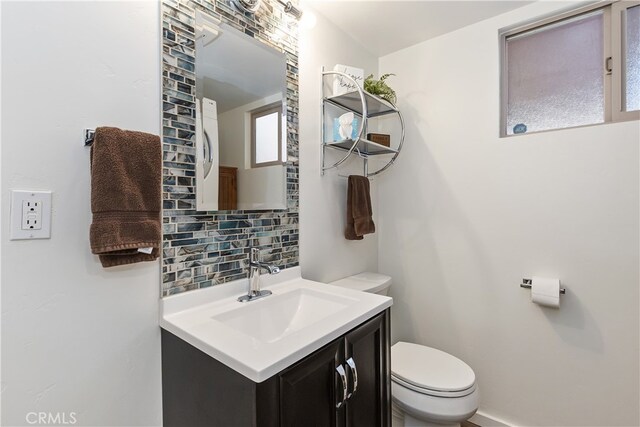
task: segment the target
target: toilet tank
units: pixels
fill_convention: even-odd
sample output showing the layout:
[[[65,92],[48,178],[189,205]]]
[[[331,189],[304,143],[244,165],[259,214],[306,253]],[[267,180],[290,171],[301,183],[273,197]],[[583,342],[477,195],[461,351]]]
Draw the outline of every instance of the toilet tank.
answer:
[[[387,295],[392,282],[391,276],[369,272],[364,272],[359,274],[351,276],[329,283],[330,285],[346,287],[355,290],[383,295]]]

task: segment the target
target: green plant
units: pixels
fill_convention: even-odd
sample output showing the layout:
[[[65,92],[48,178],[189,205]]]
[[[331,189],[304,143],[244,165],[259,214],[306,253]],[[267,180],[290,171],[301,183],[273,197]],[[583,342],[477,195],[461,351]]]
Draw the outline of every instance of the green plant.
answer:
[[[396,94],[394,90],[390,87],[389,87],[385,81],[389,76],[395,76],[395,74],[388,73],[382,75],[379,80],[375,80],[372,73],[365,80],[363,86],[365,91],[374,95],[376,95],[388,101],[395,106],[396,100]]]

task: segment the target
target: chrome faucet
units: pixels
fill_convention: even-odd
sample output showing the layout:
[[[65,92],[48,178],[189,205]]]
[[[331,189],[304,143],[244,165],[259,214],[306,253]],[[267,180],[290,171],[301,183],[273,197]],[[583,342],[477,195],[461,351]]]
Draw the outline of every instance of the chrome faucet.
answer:
[[[280,270],[277,266],[265,263],[259,261],[259,248],[251,248],[249,267],[249,290],[247,295],[244,295],[238,298],[238,302],[249,302],[272,294],[272,292],[268,290],[260,290],[260,273],[261,269],[265,269],[271,274],[276,274],[280,272]]]

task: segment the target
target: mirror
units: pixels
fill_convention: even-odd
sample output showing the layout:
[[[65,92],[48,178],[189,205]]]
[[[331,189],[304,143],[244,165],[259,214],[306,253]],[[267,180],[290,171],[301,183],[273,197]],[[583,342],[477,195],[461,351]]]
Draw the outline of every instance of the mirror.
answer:
[[[286,209],[286,168],[287,154],[286,119],[286,55],[225,24],[221,24],[213,18],[198,11],[196,17],[196,204],[197,210],[261,210]]]

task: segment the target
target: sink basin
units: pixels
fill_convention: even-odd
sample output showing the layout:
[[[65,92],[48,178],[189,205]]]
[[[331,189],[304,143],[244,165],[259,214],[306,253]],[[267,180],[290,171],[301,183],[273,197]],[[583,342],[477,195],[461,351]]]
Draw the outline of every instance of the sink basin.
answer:
[[[269,378],[389,307],[392,303],[391,298],[311,281],[300,277],[300,267],[284,269],[280,274],[261,277],[262,288],[272,290],[272,295],[252,302],[242,303],[236,301],[240,295],[246,294],[249,284],[247,279],[162,298],[160,324],[162,328],[257,383]]]
[[[284,294],[272,295],[260,301],[249,303],[244,303],[242,307],[215,316],[211,318],[242,333],[266,343],[271,343],[279,340],[294,332],[299,331],[336,313],[347,308],[355,300],[352,298],[319,292],[309,289],[302,288],[291,291]]]

